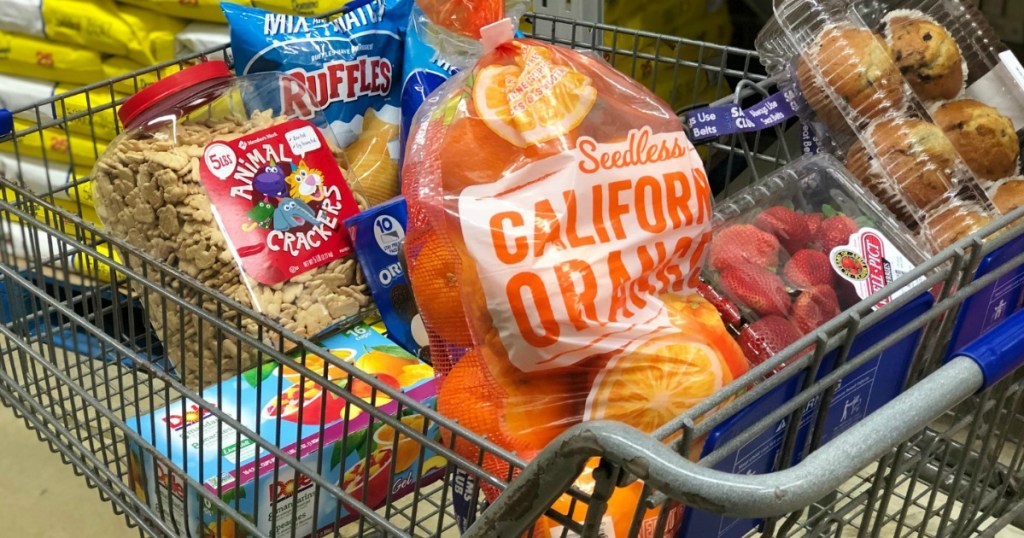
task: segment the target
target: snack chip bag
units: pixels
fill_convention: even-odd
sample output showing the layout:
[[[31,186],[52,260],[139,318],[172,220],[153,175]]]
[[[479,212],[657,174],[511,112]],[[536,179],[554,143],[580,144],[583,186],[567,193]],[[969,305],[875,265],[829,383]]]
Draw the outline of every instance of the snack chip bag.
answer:
[[[512,38],[512,24],[507,20],[482,29],[485,55],[430,96],[413,121],[403,169],[403,189],[410,208],[405,249],[412,289],[429,335],[433,364],[443,376],[437,410],[528,460],[568,427],[588,419],[619,420],[649,434],[745,373],[750,366],[713,307],[695,293],[711,231],[711,191],[702,163],[673,110],[648,90],[598,58],[534,40]],[[509,469],[493,456],[483,455],[481,465],[495,476],[506,478]],[[480,461],[479,449],[458,438],[453,448],[470,461]],[[493,498],[497,491],[484,486],[485,497]],[[614,522],[628,530],[631,520]],[[558,535],[536,528],[540,536]]]
[[[351,185],[364,193],[370,205],[377,205],[399,194],[398,159],[400,155],[400,90],[395,87],[400,83],[402,55],[402,39],[409,16],[410,0],[371,0],[352,4],[350,9],[329,20],[280,14],[226,3],[222,6],[231,26],[231,39],[237,75],[268,71],[282,71],[297,83],[282,85],[278,105],[287,115],[303,102],[294,98],[302,84],[315,94],[337,140],[345,150],[354,178]]]
[[[472,65],[481,54],[481,47],[479,41],[449,30],[433,22],[414,3],[405,37],[403,72],[403,85],[401,101],[402,117],[401,143],[404,150],[413,117],[428,96],[461,69]],[[527,3],[522,0],[507,0],[505,15],[517,19],[527,9]]]
[[[416,112],[429,95],[459,70],[445,58],[429,43],[427,22],[420,9],[414,5],[405,38],[403,69],[403,86],[401,98],[402,119],[401,140],[404,148],[413,118]]]

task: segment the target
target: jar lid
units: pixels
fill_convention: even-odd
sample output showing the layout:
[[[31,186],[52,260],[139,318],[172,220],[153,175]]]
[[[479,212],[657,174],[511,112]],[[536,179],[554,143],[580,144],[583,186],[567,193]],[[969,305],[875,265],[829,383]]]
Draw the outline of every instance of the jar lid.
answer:
[[[233,76],[226,63],[218,60],[205,62],[182,70],[164,78],[144,88],[124,102],[118,110],[118,116],[125,128],[129,128],[141,115],[174,95],[184,91],[196,92],[199,88],[205,89],[209,82],[228,79]]]

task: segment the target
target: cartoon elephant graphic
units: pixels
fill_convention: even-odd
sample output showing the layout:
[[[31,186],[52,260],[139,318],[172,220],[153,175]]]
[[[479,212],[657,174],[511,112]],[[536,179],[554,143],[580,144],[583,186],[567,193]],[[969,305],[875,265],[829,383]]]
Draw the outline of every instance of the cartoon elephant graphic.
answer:
[[[287,231],[293,228],[299,227],[307,223],[314,225],[318,223],[316,215],[309,205],[300,200],[291,198],[283,198],[273,215],[273,219],[274,229],[278,231]]]

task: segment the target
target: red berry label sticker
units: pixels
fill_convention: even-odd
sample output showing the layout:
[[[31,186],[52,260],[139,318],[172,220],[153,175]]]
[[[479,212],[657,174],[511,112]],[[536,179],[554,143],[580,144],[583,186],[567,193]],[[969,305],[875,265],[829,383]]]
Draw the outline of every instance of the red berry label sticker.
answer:
[[[352,250],[343,225],[344,219],[357,213],[358,207],[339,167],[321,132],[307,121],[293,120],[231,141],[215,141],[206,147],[200,166],[200,177],[211,199],[214,213],[236,258],[249,276],[265,285],[273,285],[348,255]]]
[[[904,255],[879,231],[865,226],[851,235],[848,243],[834,248],[830,254],[830,260],[834,270],[844,279],[853,284],[860,298],[866,298],[890,284],[914,268],[913,263]],[[889,303],[892,299],[913,288],[913,285],[903,287],[892,295],[881,300],[873,307],[877,309]]]

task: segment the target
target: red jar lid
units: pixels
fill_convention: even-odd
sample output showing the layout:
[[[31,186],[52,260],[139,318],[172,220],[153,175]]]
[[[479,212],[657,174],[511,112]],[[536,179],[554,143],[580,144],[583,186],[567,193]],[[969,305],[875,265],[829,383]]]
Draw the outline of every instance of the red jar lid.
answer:
[[[146,112],[158,107],[171,99],[174,95],[184,92],[194,92],[201,91],[212,85],[211,83],[229,79],[233,76],[226,63],[222,61],[208,61],[182,70],[164,78],[144,88],[123,103],[118,110],[118,116],[125,128],[129,128]]]

